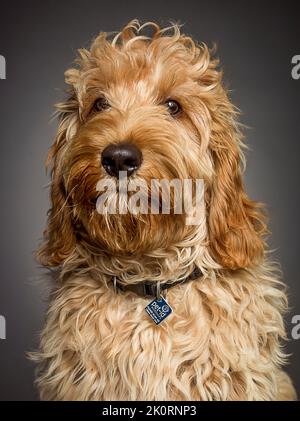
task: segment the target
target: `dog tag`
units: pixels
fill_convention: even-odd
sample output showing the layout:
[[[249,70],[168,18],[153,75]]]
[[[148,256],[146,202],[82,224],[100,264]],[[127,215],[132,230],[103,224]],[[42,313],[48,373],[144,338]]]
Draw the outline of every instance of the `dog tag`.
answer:
[[[158,299],[155,299],[151,302],[144,308],[147,313],[157,325],[159,324],[172,313],[172,309],[167,302],[161,295]]]

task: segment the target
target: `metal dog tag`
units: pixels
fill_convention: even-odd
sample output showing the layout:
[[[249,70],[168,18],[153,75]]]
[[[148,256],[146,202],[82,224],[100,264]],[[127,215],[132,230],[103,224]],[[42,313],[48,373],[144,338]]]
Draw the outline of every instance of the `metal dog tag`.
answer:
[[[165,319],[172,313],[172,309],[167,302],[161,295],[160,297],[155,299],[151,302],[144,308],[147,313],[157,325],[159,324]]]

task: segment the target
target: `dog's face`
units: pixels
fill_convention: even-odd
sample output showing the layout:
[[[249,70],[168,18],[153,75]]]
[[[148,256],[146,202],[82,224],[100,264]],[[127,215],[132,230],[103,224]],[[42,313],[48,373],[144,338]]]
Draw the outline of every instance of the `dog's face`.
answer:
[[[53,206],[48,228],[48,243],[41,253],[48,258],[47,264],[56,265],[66,259],[77,242],[87,242],[99,249],[110,253],[139,255],[154,250],[171,248],[192,238],[198,228],[186,224],[185,215],[172,212],[168,214],[136,214],[100,214],[95,207],[99,193],[96,187],[100,180],[117,180],[120,171],[125,172],[133,186],[143,179],[150,191],[151,180],[203,179],[206,187],[205,194],[208,244],[214,257],[224,266],[229,268],[242,267],[249,264],[262,253],[262,242],[259,236],[263,228],[256,205],[247,198],[243,190],[239,165],[241,158],[239,133],[235,120],[235,112],[221,84],[221,75],[217,68],[218,62],[212,59],[206,45],[197,46],[190,38],[181,35],[177,27],[172,35],[168,36],[153,24],[154,34],[149,39],[140,35],[138,23],[133,20],[111,43],[103,33],[93,43],[90,51],[80,50],[79,69],[72,69],[66,72],[66,81],[72,87],[69,100],[59,105],[61,120],[56,141],[50,151],[53,159],[52,186],[52,196]],[[119,199],[121,193],[118,189],[110,195]],[[171,194],[171,211],[174,206],[174,198]]]

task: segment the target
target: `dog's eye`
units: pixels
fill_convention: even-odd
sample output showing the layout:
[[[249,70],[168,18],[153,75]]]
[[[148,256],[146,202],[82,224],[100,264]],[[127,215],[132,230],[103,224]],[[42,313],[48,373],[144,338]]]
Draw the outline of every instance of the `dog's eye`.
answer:
[[[172,115],[176,115],[176,114],[180,113],[181,109],[181,107],[179,103],[177,101],[169,99],[166,103],[166,105],[170,114]]]
[[[99,97],[95,102],[93,106],[93,110],[97,112],[102,111],[106,109],[110,108],[110,105],[108,101],[105,97]]]

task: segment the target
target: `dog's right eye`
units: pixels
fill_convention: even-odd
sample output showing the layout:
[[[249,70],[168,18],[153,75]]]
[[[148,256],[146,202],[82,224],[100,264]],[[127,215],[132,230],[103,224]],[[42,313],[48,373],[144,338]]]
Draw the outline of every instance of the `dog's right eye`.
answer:
[[[166,105],[170,114],[173,116],[174,116],[180,113],[181,112],[181,108],[180,104],[177,101],[170,99],[166,102]]]
[[[93,106],[93,110],[97,112],[103,111],[104,110],[110,108],[110,105],[108,101],[105,97],[99,97],[95,102]]]

